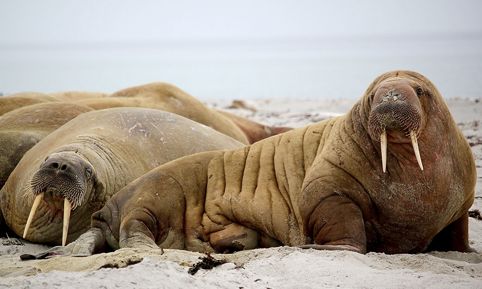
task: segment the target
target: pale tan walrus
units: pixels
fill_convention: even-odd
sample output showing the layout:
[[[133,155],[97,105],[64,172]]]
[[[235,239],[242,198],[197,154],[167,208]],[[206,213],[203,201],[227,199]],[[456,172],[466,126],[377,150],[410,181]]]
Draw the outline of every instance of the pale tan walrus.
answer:
[[[231,138],[208,127],[172,113],[153,109],[131,108],[115,108],[83,113],[47,136],[28,151],[17,165],[0,192],[0,203],[6,225],[15,233],[32,242],[59,244],[76,238],[89,227],[91,214],[100,209],[112,195],[131,181],[153,168],[176,158],[203,151],[239,148],[242,144]]]
[[[346,115],[328,120],[266,139],[241,149],[202,153],[172,161],[153,170],[126,186],[107,202],[103,209],[93,215],[92,228],[67,247],[52,249],[48,254],[90,255],[107,244],[113,248],[124,247],[154,247],[223,252],[280,245],[301,246],[305,248],[350,250],[361,253],[372,251],[391,253],[413,253],[431,250],[455,250],[465,252],[470,250],[468,242],[468,210],[473,202],[476,177],[475,164],[469,145],[455,123],[442,97],[430,81],[418,73],[407,71],[395,71],[381,75],[370,85],[365,94]]]

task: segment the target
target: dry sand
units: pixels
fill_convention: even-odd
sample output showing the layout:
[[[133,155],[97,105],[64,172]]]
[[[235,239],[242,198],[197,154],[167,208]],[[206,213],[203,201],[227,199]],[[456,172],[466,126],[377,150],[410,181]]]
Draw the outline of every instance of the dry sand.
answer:
[[[306,250],[284,247],[246,251],[228,255],[214,254],[215,259],[224,259],[226,263],[210,270],[201,269],[194,275],[188,274],[188,270],[202,254],[178,250],[152,251],[124,250],[82,258],[66,257],[24,262],[19,261],[19,254],[39,252],[47,247],[33,244],[12,245],[19,240],[2,238],[0,242],[0,288],[210,288],[482,288],[482,253],[435,252],[427,254],[407,254],[389,255],[374,253],[363,255],[351,252]],[[269,100],[246,102],[247,109],[237,108],[230,111],[267,124],[298,127],[346,112],[356,100],[317,101]],[[448,103],[454,117],[470,143],[476,158],[478,177],[475,202],[472,209],[482,210],[482,132],[480,127],[482,119],[482,99],[450,99]],[[478,252],[482,252],[482,221],[470,218],[470,243]],[[228,103],[218,102],[211,105],[221,108],[227,107]]]

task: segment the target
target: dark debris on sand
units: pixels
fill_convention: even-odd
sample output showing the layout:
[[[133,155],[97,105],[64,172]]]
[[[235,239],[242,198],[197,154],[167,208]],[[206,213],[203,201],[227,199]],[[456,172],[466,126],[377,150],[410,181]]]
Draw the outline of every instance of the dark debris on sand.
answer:
[[[473,209],[475,210],[471,210],[467,213],[469,213],[469,217],[475,218],[477,220],[482,220],[482,216],[479,210],[477,209]]]
[[[208,253],[206,253],[206,256],[200,257],[198,258],[202,261],[200,261],[191,266],[189,270],[188,271],[189,274],[193,275],[201,269],[211,269],[222,264],[226,263],[226,260],[218,260],[214,258]]]
[[[5,235],[6,239],[1,239],[2,245],[7,246],[15,245],[19,246],[23,246],[24,244],[20,239],[16,238],[10,238],[7,232],[5,232]]]

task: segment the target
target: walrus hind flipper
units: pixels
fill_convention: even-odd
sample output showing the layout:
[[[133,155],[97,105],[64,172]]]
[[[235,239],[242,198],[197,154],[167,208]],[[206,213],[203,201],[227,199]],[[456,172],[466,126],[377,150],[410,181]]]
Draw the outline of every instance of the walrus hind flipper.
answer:
[[[232,224],[227,225],[221,230],[210,234],[209,238],[211,245],[217,252],[224,253],[230,253],[243,250],[253,249],[258,247],[258,232],[243,226],[235,223],[230,223]]]

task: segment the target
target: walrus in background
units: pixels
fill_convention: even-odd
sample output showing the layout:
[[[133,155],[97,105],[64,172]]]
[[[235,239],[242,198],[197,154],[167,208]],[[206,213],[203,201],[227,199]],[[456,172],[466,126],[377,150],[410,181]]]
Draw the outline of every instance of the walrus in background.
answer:
[[[247,138],[249,143],[251,144],[268,137],[289,131],[293,129],[289,127],[279,127],[264,125],[260,123],[255,122],[243,117],[221,110],[215,110],[228,118],[242,130],[245,134]]]
[[[65,244],[67,239],[74,239],[89,228],[91,214],[102,207],[108,198],[128,183],[153,168],[176,158],[202,151],[239,148],[242,144],[231,138],[201,124],[171,113],[153,109],[129,108],[115,108],[84,113],[64,125],[47,136],[28,151],[17,165],[0,192],[0,204],[6,224],[14,232],[33,242]],[[70,217],[72,221],[67,235]]]
[[[268,127],[232,114],[225,114],[208,107],[198,100],[177,87],[170,84],[159,82],[155,82],[118,91],[103,99],[84,99],[76,102],[97,109],[113,107],[146,107],[159,109],[172,112],[206,125],[216,130],[234,138],[239,141],[246,144],[268,137],[274,134],[286,131],[289,128],[284,128]],[[261,128],[267,128],[264,132]]]
[[[86,92],[68,91],[66,92],[60,92],[47,94],[43,93],[33,92],[25,92],[13,94],[6,96],[0,97],[0,116],[10,111],[23,107],[35,104],[50,102],[67,101],[65,102],[76,101],[80,99],[91,98],[101,98],[107,95],[103,93],[93,92]]]
[[[57,92],[49,93],[51,96],[61,101],[69,102],[81,100],[81,99],[100,98],[108,97],[109,95],[110,94],[100,92],[96,92],[76,91],[64,91],[62,92]]]
[[[413,253],[431,250],[445,250],[470,251],[468,240],[468,210],[473,202],[476,177],[475,164],[469,145],[455,123],[441,95],[429,80],[417,73],[408,71],[395,71],[379,75],[347,115],[327,120],[260,141],[250,146],[230,151],[207,152],[181,158],[156,168],[119,191],[102,209],[94,214],[91,229],[66,248],[54,248],[53,251],[85,255],[94,252],[106,243],[112,247],[155,247],[224,252],[280,245],[301,246],[305,248],[350,250],[361,253],[372,251],[390,253]]]
[[[0,116],[10,111],[26,106],[39,103],[57,101],[55,97],[50,96],[46,94],[33,92],[24,92],[22,93],[18,93],[6,96],[0,97]]]
[[[0,188],[2,188],[8,177],[25,153],[38,142],[50,133],[59,127],[80,114],[93,110],[88,107],[70,103],[58,102],[52,102],[50,103],[42,103],[30,105],[11,111],[0,116]]]

